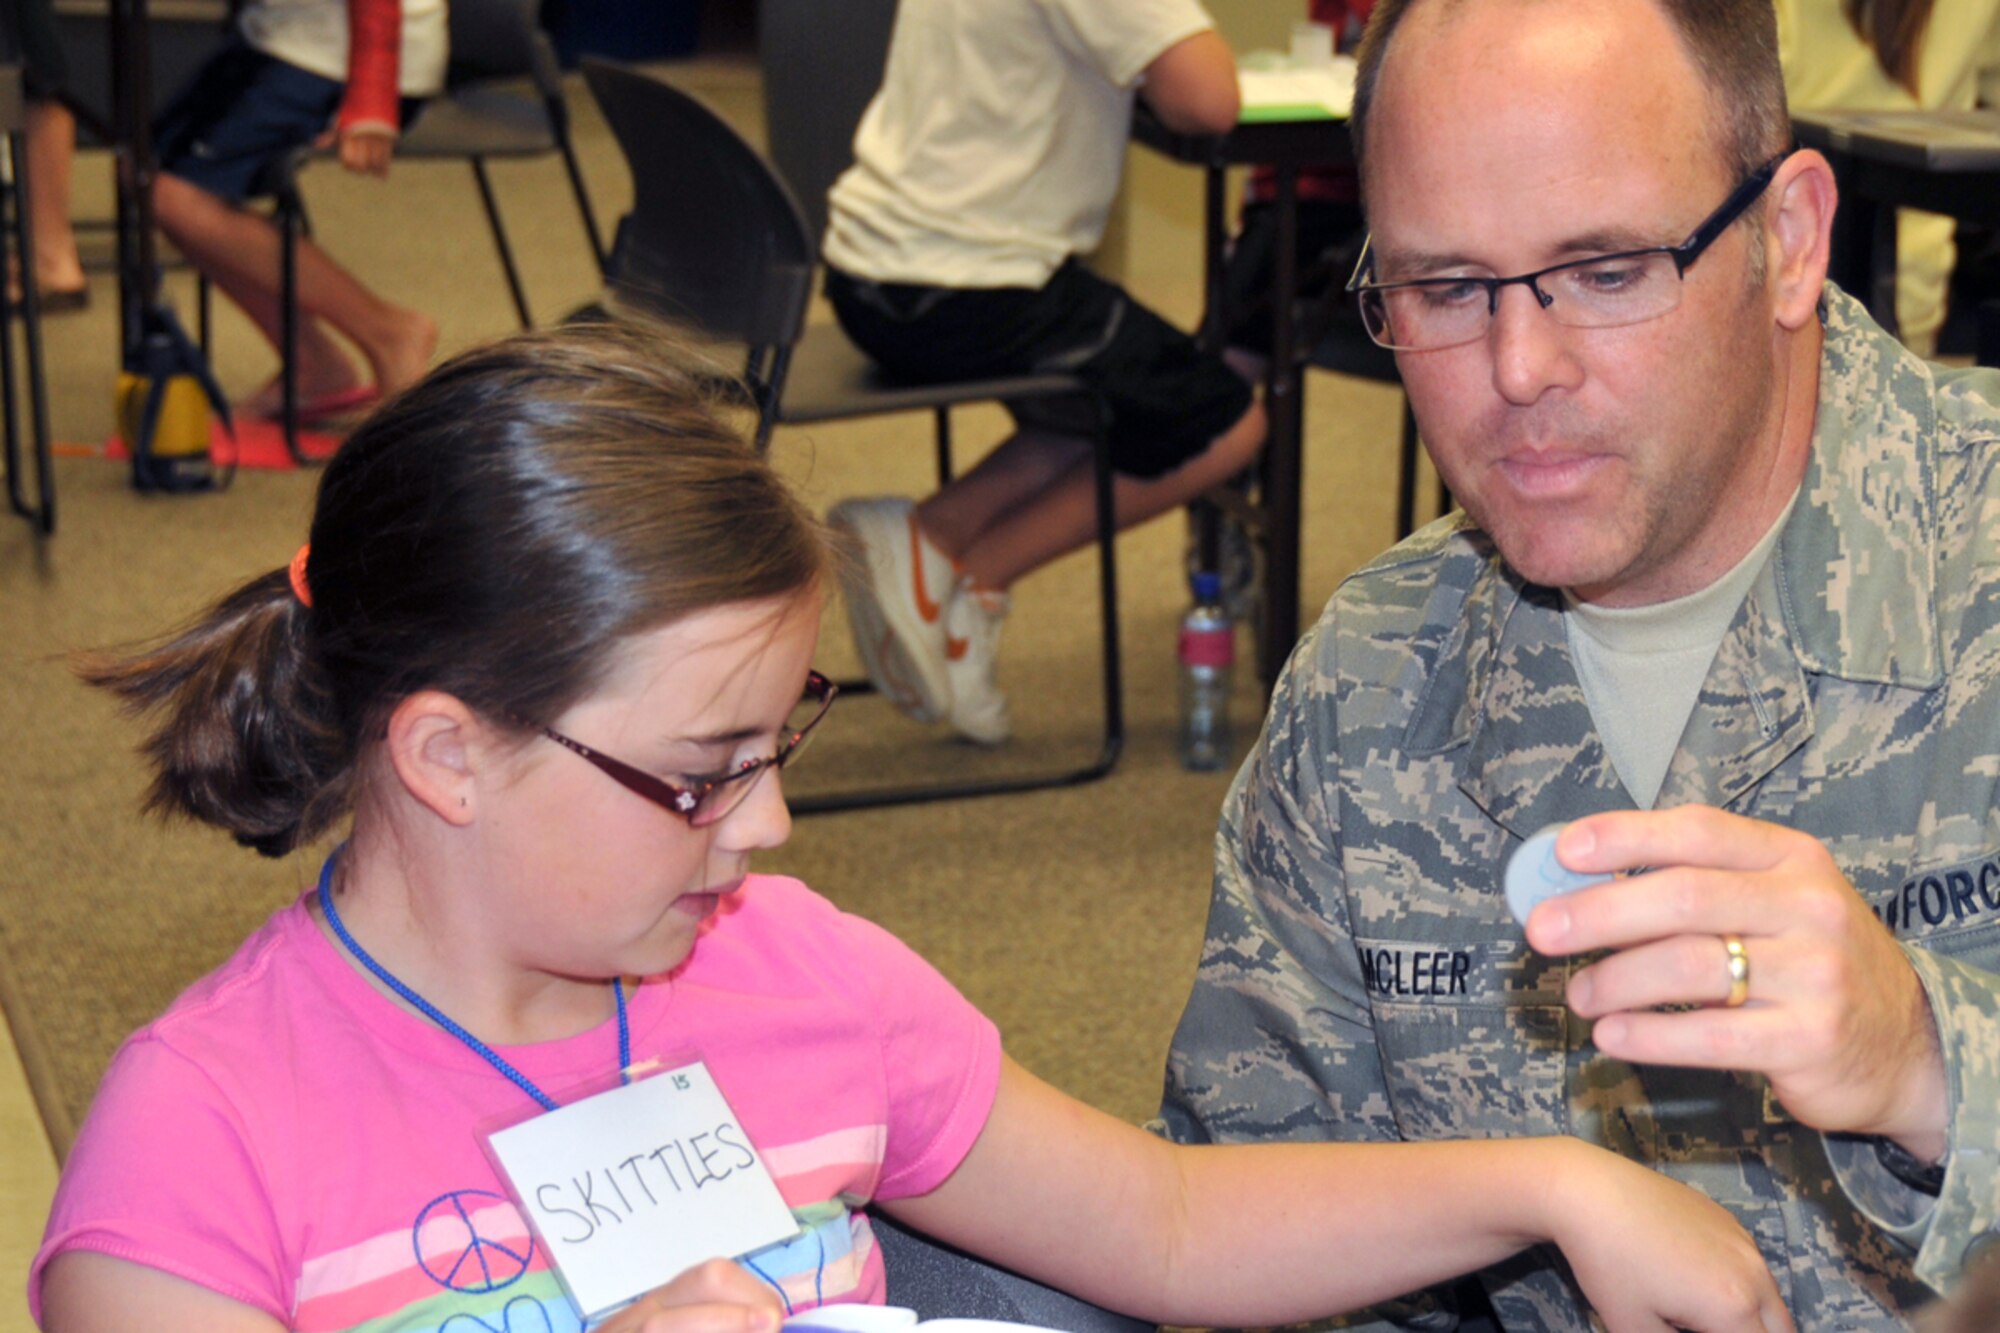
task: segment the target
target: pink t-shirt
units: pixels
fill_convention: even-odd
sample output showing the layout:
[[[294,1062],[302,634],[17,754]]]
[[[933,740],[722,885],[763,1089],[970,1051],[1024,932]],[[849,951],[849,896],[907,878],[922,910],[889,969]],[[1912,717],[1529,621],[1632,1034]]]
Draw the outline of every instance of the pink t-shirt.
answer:
[[[483,1152],[474,1128],[531,1115],[534,1102],[460,1041],[376,992],[305,911],[302,901],[273,916],[223,967],[197,983],[116,1054],[70,1156],[29,1281],[30,1310],[40,1319],[40,1273],[56,1253],[85,1249],[159,1268],[261,1309],[299,1330],[436,1330],[440,1333],[560,1333],[579,1324],[548,1263]],[[838,910],[795,880],[754,875],[707,924],[688,962],[630,995],[633,1059],[704,1060],[807,1233],[750,1259],[791,1305],[883,1299],[882,1265],[860,1203],[926,1194],[953,1172],[983,1127],[998,1085],[998,1031],[937,972],[884,930]],[[554,1098],[614,1072],[618,1045],[607,992],[607,1023],[571,1039],[502,1050],[508,1061]]]

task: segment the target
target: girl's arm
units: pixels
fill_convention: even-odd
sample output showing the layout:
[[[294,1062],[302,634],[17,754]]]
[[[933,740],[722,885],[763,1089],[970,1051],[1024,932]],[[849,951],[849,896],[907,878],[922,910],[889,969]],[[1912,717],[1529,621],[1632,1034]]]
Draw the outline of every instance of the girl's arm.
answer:
[[[914,1227],[1025,1275],[1130,1315],[1178,1325],[1275,1325],[1356,1309],[1479,1269],[1540,1241],[1557,1242],[1609,1328],[1772,1331],[1793,1327],[1758,1249],[1725,1210],[1692,1190],[1607,1152],[1568,1138],[1405,1144],[1275,1144],[1222,1147],[1176,1146],[1069,1098],[1006,1060],[994,1109],[969,1154],[948,1181],[928,1195],[882,1205]]]
[[[60,1255],[50,1263],[43,1280],[43,1330],[52,1333],[284,1333],[286,1326],[266,1313],[157,1269],[84,1250]],[[771,1290],[734,1263],[719,1258],[690,1269],[601,1324],[597,1333],[776,1333],[783,1316],[779,1303]]]
[[[45,1333],[128,1333],[140,1329],[171,1333],[284,1333],[285,1326],[267,1313],[161,1270],[89,1251],[65,1251],[50,1261],[42,1277],[42,1324]]]

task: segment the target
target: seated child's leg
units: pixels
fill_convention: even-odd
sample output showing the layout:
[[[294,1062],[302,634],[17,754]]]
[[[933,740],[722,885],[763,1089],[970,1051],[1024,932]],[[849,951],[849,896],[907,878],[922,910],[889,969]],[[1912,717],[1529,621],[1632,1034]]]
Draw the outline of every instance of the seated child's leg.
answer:
[[[966,578],[981,586],[1003,590],[1019,577],[1095,539],[1097,524],[1093,466],[1088,454],[1026,504],[998,516],[960,560]],[[1160,475],[1140,476],[1119,469],[1113,476],[1114,511],[1120,531],[1185,504],[1232,477],[1255,460],[1266,433],[1263,407],[1252,399],[1240,415],[1200,451]]]
[[[157,137],[163,174],[154,192],[161,227],[198,267],[244,308],[275,347],[279,338],[279,238],[274,227],[240,206],[270,186],[269,173],[289,155],[314,142],[331,124],[343,91],[340,84],[238,44],[219,53],[162,118]],[[381,389],[392,393],[410,385],[426,370],[438,336],[434,323],[422,313],[386,302],[364,287],[308,238],[297,247],[298,302],[304,314],[298,347],[301,391],[309,399],[352,389],[363,379],[318,320],[330,325],[361,348]]]
[[[886,499],[843,503],[831,517],[859,539],[867,554],[868,578],[849,583],[848,600],[859,649],[875,683],[921,721],[945,714],[960,733],[980,743],[996,744],[1009,734],[1005,700],[995,680],[995,654],[1013,580],[1094,539],[1097,528],[1093,432],[1107,435],[1114,472],[1114,516],[1120,530],[1188,502],[1241,470],[1255,457],[1264,437],[1264,416],[1249,385],[1226,364],[1110,283],[1072,262],[1059,269],[1041,290],[995,289],[926,300],[920,288],[857,294],[852,283],[828,282],[845,327],[870,354],[908,375],[942,377],[939,349],[966,349],[976,363],[959,374],[1004,374],[1059,369],[1078,374],[1090,395],[1009,403],[1020,429],[977,466],[925,501],[903,522],[889,522]],[[923,570],[956,571],[956,587],[948,599],[918,585]]]
[[[75,144],[75,117],[65,105],[52,99],[31,100],[26,108],[27,150],[30,160],[29,204],[35,241],[36,278],[42,297],[74,298],[84,291],[86,282],[70,217],[71,175]]]
[[[1049,325],[1041,335],[1043,362],[1075,371],[1091,388],[1097,407],[1097,427],[1107,438],[1114,475],[1116,523],[1121,530],[1184,503],[1232,476],[1254,459],[1264,436],[1264,417],[1251,388],[1219,358],[1109,282],[1073,263],[1051,278],[1037,312]],[[1094,539],[1096,528],[1093,476],[1087,446],[1038,493],[996,512],[957,554],[967,576],[979,586],[1005,590],[1017,578]],[[1025,432],[1045,427],[1089,439],[1065,400],[1038,400],[1010,405]],[[954,488],[950,487],[932,504],[941,506]]]
[[[278,278],[279,238],[270,222],[176,175],[163,174],[156,178],[154,193],[155,215],[162,232],[182,255],[241,308],[275,349],[279,346],[282,328]],[[297,328],[298,389],[306,401],[356,387],[362,379],[344,351],[316,319],[304,318]],[[278,409],[278,391],[275,383],[245,406],[258,415],[273,415]]]

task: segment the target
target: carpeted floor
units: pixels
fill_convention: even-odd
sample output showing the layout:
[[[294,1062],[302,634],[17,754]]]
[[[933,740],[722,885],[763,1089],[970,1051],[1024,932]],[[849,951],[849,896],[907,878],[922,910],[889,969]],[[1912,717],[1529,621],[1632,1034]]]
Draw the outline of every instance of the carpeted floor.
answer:
[[[9,722],[0,761],[0,995],[54,1144],[65,1146],[116,1043],[310,881],[317,854],[269,864],[208,831],[140,820],[134,729],[66,674],[64,652],[128,640],[176,621],[241,578],[282,564],[300,541],[314,474],[244,471],[228,493],[174,499],[135,495],[121,465],[84,457],[60,460],[61,532],[39,544],[21,523],[0,523],[0,716]],[[1173,758],[1175,623],[1184,604],[1181,519],[1173,516],[1120,540],[1129,739],[1125,759],[1108,781],[1044,794],[800,820],[791,844],[765,861],[905,936],[997,1019],[1018,1059],[1117,1115],[1142,1119],[1154,1106],[1162,1058],[1199,947],[1214,817],[1229,775],[1183,773]],[[1021,585],[1001,658],[1021,734],[1003,753],[983,755],[862,699],[843,704],[791,785],[798,793],[873,778],[1076,761],[1095,746],[1095,569],[1086,553]],[[512,318],[466,173],[453,167],[398,164],[388,184],[348,180],[334,167],[316,167],[307,187],[318,234],[371,284],[440,318],[447,351],[508,329]],[[1309,394],[1304,596],[1310,612],[1344,572],[1390,540],[1398,402],[1394,391],[1315,376]],[[859,492],[923,493],[930,485],[927,420],[913,417],[779,432],[773,455],[818,507]],[[1126,280],[1184,323],[1198,313],[1198,189],[1191,172],[1135,153],[1120,264]],[[592,297],[595,283],[556,164],[503,164],[494,174],[538,314],[550,319]],[[115,354],[111,283],[98,277],[92,310],[47,322],[59,439],[100,442],[108,433]],[[620,158],[579,87],[577,115],[586,173],[608,227],[630,197]],[[729,61],[690,64],[671,71],[757,134],[755,70]],[[240,320],[223,317],[215,361],[226,388],[240,396],[271,374],[271,359]],[[1002,434],[1005,417],[990,408],[964,412],[958,435],[973,452]],[[823,636],[822,666],[845,674],[854,664],[837,607]],[[1243,670],[1235,702],[1241,746],[1249,744],[1262,696]]]

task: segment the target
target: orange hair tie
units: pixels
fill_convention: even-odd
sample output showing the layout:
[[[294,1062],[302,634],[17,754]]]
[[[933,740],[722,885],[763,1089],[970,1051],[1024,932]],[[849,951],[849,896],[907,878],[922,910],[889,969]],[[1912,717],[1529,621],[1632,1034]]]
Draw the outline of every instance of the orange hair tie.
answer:
[[[291,589],[298,601],[307,608],[312,607],[312,599],[307,579],[307,568],[309,553],[309,543],[300,547],[290,562],[288,570]]]

